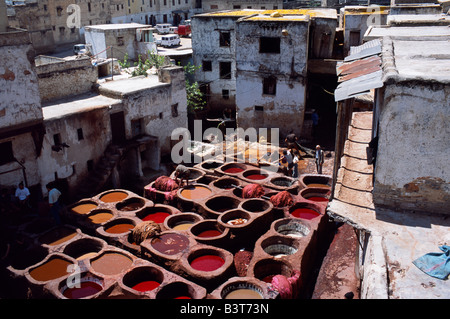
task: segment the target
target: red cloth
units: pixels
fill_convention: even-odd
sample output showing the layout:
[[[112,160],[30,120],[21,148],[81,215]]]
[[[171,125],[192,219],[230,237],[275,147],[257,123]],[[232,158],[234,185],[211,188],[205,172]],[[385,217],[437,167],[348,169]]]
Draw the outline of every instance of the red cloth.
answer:
[[[288,192],[286,191],[282,191],[277,194],[272,196],[271,196],[270,200],[275,207],[280,207],[291,206],[293,203],[292,195]]]
[[[243,188],[242,195],[243,198],[259,198],[265,194],[265,192],[262,186],[258,184],[249,184]]]
[[[157,178],[154,184],[155,189],[166,192],[175,190],[179,188],[179,186],[177,182],[171,178],[166,176],[161,176]]]

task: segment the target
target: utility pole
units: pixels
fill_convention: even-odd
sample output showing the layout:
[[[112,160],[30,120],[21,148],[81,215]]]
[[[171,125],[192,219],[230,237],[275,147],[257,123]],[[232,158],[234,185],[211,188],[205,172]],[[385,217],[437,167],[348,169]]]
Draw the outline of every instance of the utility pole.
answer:
[[[113,56],[113,46],[111,46],[111,70],[112,80],[114,80],[113,75],[114,75],[114,71]]]

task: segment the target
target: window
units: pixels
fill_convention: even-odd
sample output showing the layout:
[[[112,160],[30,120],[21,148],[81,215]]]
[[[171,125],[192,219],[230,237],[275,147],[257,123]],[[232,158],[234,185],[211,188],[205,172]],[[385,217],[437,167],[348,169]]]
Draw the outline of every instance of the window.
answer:
[[[210,8],[213,9],[218,9],[218,5],[211,5]]]
[[[83,140],[84,138],[83,132],[82,128],[77,129],[77,132],[78,140]]]
[[[223,79],[231,79],[231,62],[220,62],[220,78]]]
[[[203,60],[202,63],[202,70],[205,72],[212,71],[212,63],[211,61],[207,61]]]
[[[44,11],[47,11],[47,5],[44,5]]]
[[[88,3],[88,11],[91,12],[91,3]]]
[[[56,8],[57,12],[57,16],[61,16],[62,14],[62,9],[63,11],[62,7],[59,6]]]
[[[229,47],[230,45],[230,32],[220,32],[220,46],[223,47]]]
[[[163,112],[160,112],[159,114],[159,118],[162,119],[163,119]]]
[[[254,111],[263,112],[264,111],[264,107],[263,106],[255,105],[254,109],[256,110]]]
[[[53,136],[54,145],[56,146],[61,144],[61,137],[59,133],[55,134]]]
[[[178,103],[177,103],[175,105],[174,103],[171,107],[172,115],[172,117],[178,117]]]
[[[264,78],[263,81],[263,94],[272,95],[276,95],[276,84],[277,80],[276,77],[270,76],[272,77]]]
[[[233,5],[233,9],[241,9],[241,5]]]
[[[117,37],[117,45],[120,46],[124,46],[124,37]]]
[[[12,146],[12,142],[10,141],[6,142],[0,143],[0,155],[1,153],[0,160],[0,165],[3,165],[14,161],[14,158]]]
[[[280,38],[276,37],[261,37],[260,40],[260,48],[259,52],[262,53],[280,53]]]
[[[223,99],[227,99],[228,101],[229,97],[229,90],[224,90],[226,89],[222,90],[222,97]]]
[[[134,137],[140,135],[142,132],[142,123],[141,119],[136,119],[138,120],[131,120],[131,124],[132,136]]]

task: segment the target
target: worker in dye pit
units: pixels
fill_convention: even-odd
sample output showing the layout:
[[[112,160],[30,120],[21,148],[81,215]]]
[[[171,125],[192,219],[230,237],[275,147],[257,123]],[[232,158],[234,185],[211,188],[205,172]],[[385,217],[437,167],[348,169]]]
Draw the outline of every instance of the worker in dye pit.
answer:
[[[297,143],[298,139],[296,135],[292,131],[286,136],[285,141],[286,145],[287,143],[287,148],[290,149],[298,149]]]
[[[290,150],[283,150],[283,154],[279,160],[280,165],[282,170],[284,174],[289,176],[291,175],[291,171],[293,167],[293,158]]]
[[[321,145],[316,145],[315,157],[315,161],[317,172],[318,174],[322,174],[322,168],[324,161],[324,153],[320,146]]]
[[[50,212],[56,223],[59,225],[61,224],[61,220],[59,214],[60,214],[61,206],[60,200],[61,192],[57,189],[54,187],[52,183],[48,183],[46,186],[48,193],[48,200],[50,208]]]
[[[301,156],[298,150],[297,149],[293,149],[293,169],[292,176],[293,178],[297,178],[298,176],[298,164],[301,158]]]
[[[178,180],[180,180],[179,185],[181,186],[183,179],[186,181],[186,185],[188,185],[188,181],[190,176],[190,170],[185,166],[180,164],[180,165],[177,166],[174,174],[175,176],[175,180],[178,184]]]
[[[23,182],[20,182],[15,192],[15,196],[17,200],[17,202],[22,212],[23,211],[27,210],[32,207],[30,207],[29,197],[31,196],[29,189],[25,187]]]

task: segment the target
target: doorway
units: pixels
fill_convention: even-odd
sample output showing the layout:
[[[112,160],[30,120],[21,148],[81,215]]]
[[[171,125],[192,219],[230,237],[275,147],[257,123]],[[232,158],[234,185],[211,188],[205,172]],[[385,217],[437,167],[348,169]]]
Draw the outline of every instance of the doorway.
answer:
[[[125,126],[124,113],[123,111],[115,113],[111,114],[110,115],[111,128],[112,136],[112,143],[115,144],[120,144],[126,141]]]

